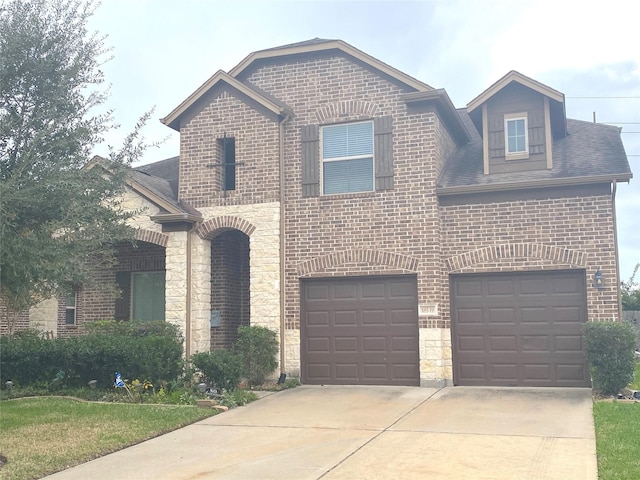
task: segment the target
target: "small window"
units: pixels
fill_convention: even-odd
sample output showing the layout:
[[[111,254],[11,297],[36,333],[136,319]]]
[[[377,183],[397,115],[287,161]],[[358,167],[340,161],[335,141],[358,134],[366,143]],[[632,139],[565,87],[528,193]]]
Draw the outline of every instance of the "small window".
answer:
[[[76,325],[76,312],[77,292],[71,292],[64,296],[65,310],[65,325]]]
[[[362,122],[349,124],[326,126],[321,128],[322,186],[323,195],[374,191],[373,133],[373,122]]]
[[[528,136],[527,119],[526,115],[516,117],[509,117],[505,118],[505,144],[506,154],[509,155],[528,154]]]
[[[235,190],[236,186],[236,169],[235,146],[235,139],[231,137],[226,137],[219,140],[221,149],[221,154],[223,178],[222,182],[224,191],[228,191]]]

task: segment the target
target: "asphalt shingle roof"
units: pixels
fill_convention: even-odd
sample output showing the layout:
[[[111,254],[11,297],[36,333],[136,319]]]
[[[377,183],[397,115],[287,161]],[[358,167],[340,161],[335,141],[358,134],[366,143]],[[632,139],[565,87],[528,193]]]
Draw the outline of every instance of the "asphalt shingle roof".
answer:
[[[459,109],[458,113],[471,135],[471,142],[460,147],[447,159],[446,165],[438,182],[438,187],[446,189],[456,187],[486,186],[489,190],[492,185],[498,187],[502,184],[525,183],[534,181],[555,180],[585,177],[608,176],[612,179],[628,180],[631,173],[618,128],[613,126],[570,119],[567,119],[567,136],[553,142],[553,168],[533,171],[483,174],[483,152],[482,139],[465,109]]]

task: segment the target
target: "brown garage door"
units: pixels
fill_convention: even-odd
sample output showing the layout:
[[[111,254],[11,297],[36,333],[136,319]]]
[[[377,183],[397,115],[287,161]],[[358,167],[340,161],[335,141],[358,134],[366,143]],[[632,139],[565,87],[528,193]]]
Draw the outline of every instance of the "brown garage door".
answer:
[[[309,279],[301,281],[301,293],[302,297],[301,346],[302,380],[308,384],[419,385],[417,285],[415,276]]]
[[[451,295],[454,383],[458,385],[535,386],[570,386],[581,387],[590,385],[587,365],[582,343],[581,327],[586,320],[586,288],[584,271],[555,271],[549,272],[476,274],[451,276]]]

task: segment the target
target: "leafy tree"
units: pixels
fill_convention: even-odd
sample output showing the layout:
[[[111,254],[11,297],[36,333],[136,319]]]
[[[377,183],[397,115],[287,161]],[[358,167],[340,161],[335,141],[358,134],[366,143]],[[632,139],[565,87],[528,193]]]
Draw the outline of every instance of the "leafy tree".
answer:
[[[146,148],[138,132],[150,114],[144,116],[119,150],[110,149],[107,167],[89,165],[91,153],[106,131],[114,128],[111,112],[95,113],[106,99],[106,89],[100,87],[104,80],[100,65],[106,52],[103,36],[88,31],[86,23],[95,10],[92,0],[0,0],[0,302],[10,317],[46,298],[88,281],[93,267],[113,261],[113,242],[133,238],[133,230],[124,223],[132,215],[118,207],[128,166]]]
[[[640,285],[635,281],[635,277],[640,267],[640,263],[635,266],[633,273],[628,282],[621,282],[622,304],[624,311],[640,311]]]

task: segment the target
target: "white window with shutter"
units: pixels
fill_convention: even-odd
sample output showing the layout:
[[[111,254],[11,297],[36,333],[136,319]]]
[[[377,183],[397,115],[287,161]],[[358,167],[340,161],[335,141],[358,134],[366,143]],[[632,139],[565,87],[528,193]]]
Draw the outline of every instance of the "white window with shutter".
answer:
[[[360,192],[369,192],[374,191],[374,142],[373,121],[325,126],[321,128],[322,195],[327,195]]]

